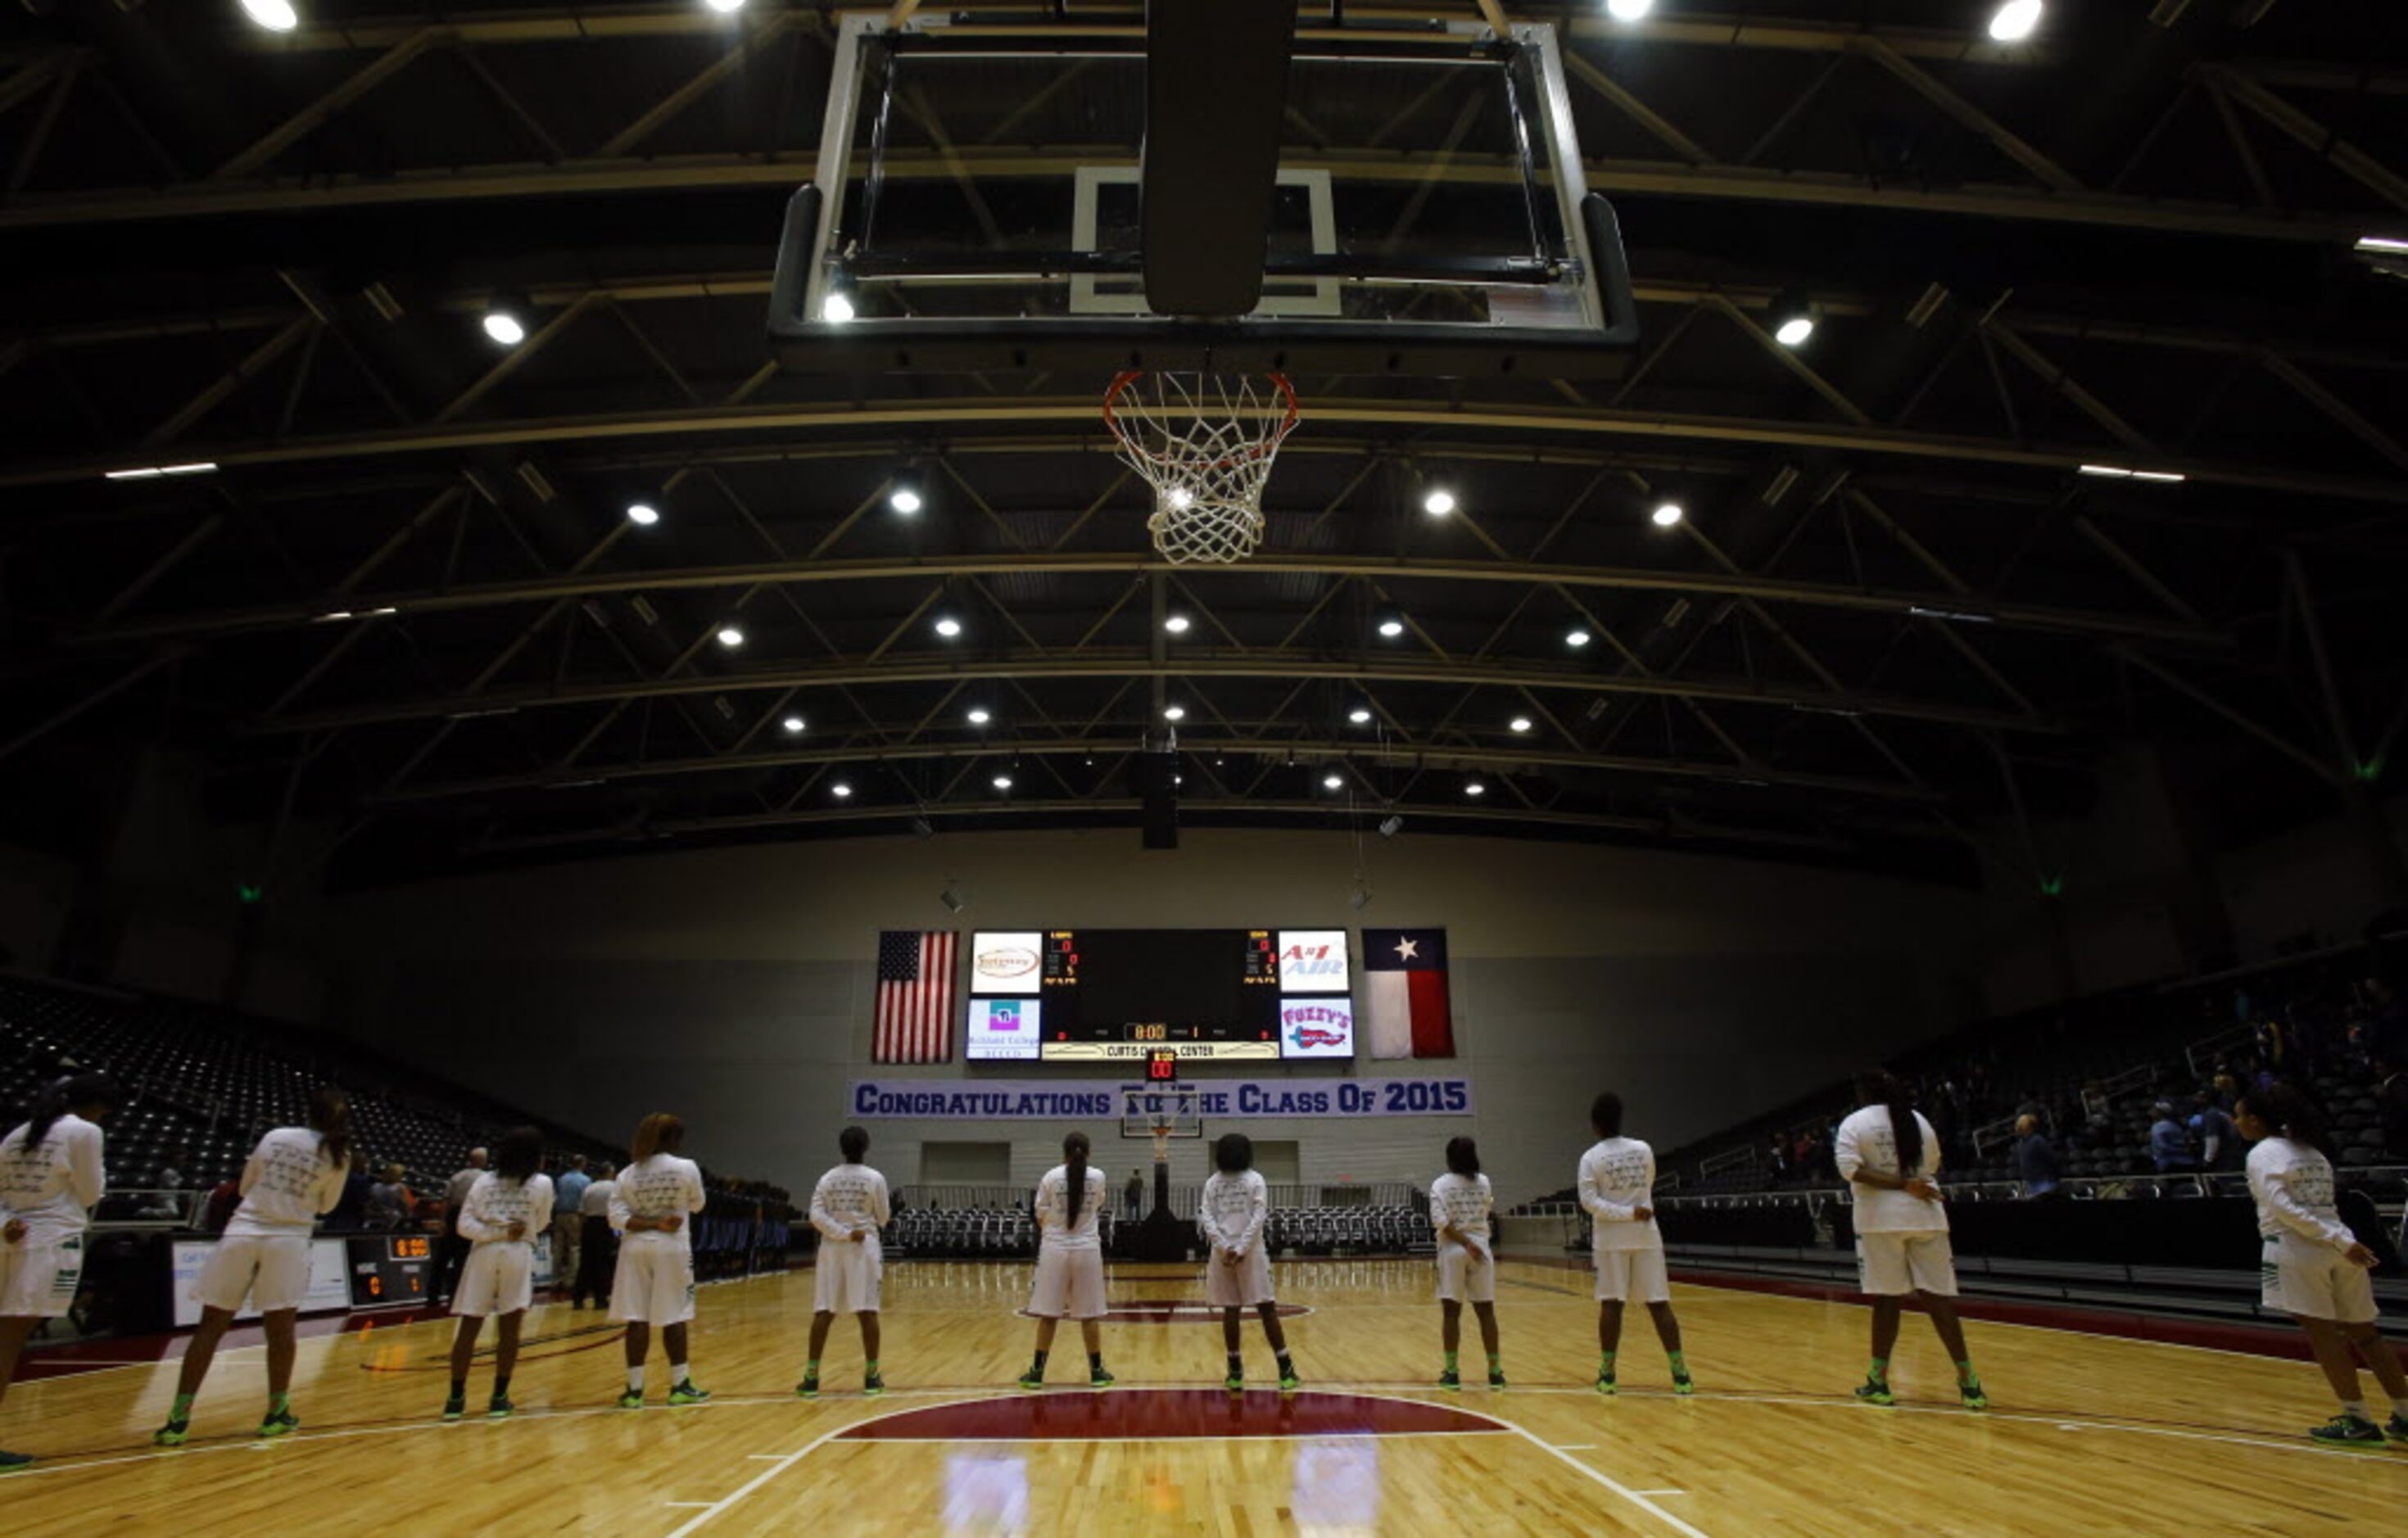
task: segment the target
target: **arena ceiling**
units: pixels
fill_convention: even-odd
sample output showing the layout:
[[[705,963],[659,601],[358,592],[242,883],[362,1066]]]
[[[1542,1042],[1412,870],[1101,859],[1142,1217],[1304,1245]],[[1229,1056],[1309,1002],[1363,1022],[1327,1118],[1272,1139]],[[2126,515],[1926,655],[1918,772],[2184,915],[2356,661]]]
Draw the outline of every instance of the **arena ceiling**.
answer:
[[[2408,585],[2408,265],[2358,242],[2408,234],[2408,45],[2375,7],[2221,0],[2057,5],[2030,44],[1987,41],[1988,0],[1780,1],[1736,15],[1666,0],[1635,23],[1589,4],[1503,8],[1565,28],[1588,177],[1620,209],[1647,333],[1618,380],[1315,378],[1271,485],[1265,554],[1234,569],[1168,569],[1149,558],[1142,497],[1097,422],[1100,377],[799,375],[769,361],[764,307],[782,200],[808,175],[828,76],[831,8],[780,1],[415,7],[384,0],[302,0],[294,32],[260,31],[232,0],[27,0],[0,22],[0,437],[11,837],[89,854],[147,743],[193,755],[222,816],[331,823],[343,883],[715,840],[1136,822],[1133,755],[1173,704],[1188,826],[1367,826],[1633,841],[1970,880],[1984,863],[2044,887],[2060,874],[2034,826],[2089,809],[2097,763],[2119,741],[2154,740],[2185,769],[2206,837],[2229,841],[2315,815],[2389,783],[2408,695],[2399,603]],[[1045,153],[998,137],[1013,102],[947,101],[957,155]],[[1798,286],[1819,318],[1805,348],[1772,340],[1769,308]],[[480,323],[499,296],[523,308],[526,339],[500,349]],[[1478,12],[1469,3],[1344,7],[1347,18]]]

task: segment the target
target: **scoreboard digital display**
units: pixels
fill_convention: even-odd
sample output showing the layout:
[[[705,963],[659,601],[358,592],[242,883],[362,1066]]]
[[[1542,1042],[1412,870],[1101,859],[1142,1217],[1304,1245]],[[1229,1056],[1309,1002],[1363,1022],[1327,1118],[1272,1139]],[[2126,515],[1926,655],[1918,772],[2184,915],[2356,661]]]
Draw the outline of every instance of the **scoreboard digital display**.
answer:
[[[1163,1060],[1274,1060],[1288,1056],[1353,1056],[1352,1013],[1345,931],[1264,929],[1071,929],[982,931],[971,935],[966,1056],[972,1060],[1149,1063]]]
[[[431,1239],[422,1232],[354,1237],[349,1241],[351,1303],[356,1309],[424,1301],[433,1263]]]

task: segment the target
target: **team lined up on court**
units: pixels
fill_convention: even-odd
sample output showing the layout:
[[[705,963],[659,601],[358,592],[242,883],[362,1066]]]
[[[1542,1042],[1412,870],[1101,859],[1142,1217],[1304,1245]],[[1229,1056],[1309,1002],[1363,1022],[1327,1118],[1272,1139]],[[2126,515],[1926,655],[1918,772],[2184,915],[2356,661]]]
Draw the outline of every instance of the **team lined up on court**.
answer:
[[[2309,1436],[2344,1446],[2408,1441],[2408,1376],[2375,1326],[2371,1252],[2339,1218],[2329,1146],[2313,1105],[2281,1085],[2248,1092],[2236,1109],[2261,1237],[2262,1304],[2300,1323],[2340,1410]],[[280,1438],[300,1426],[290,1401],[297,1313],[308,1288],[311,1231],[340,1199],[352,1137],[349,1102],[328,1087],[312,1096],[305,1126],[269,1130],[245,1163],[240,1205],[194,1286],[202,1309],[157,1445],[182,1445],[221,1339],[246,1304],[260,1312],[267,1348],[267,1401],[256,1435]],[[1954,1365],[1961,1403],[1972,1411],[1989,1406],[1953,1305],[1956,1291],[1935,1131],[1887,1074],[1859,1079],[1860,1108],[1839,1125],[1834,1148],[1839,1172],[1852,1185],[1861,1288],[1872,1303],[1870,1364],[1855,1396],[1870,1405],[1895,1404],[1888,1371],[1904,1298],[1919,1298]],[[66,1313],[80,1282],[90,1210],[103,1196],[103,1124],[122,1097],[106,1076],[81,1073],[48,1086],[28,1121],[0,1139],[0,1399],[34,1329]],[[577,1301],[596,1289],[597,1229],[619,1239],[606,1293],[609,1316],[626,1326],[624,1409],[643,1408],[652,1331],[660,1330],[673,1406],[708,1401],[688,1370],[695,1292],[690,1219],[707,1201],[699,1166],[681,1154],[685,1128],[676,1116],[655,1113],[638,1125],[625,1168],[579,1192],[586,1225]],[[534,1128],[506,1133],[462,1201],[458,1229],[470,1247],[452,1304],[456,1323],[444,1418],[466,1416],[470,1370],[485,1319],[497,1321],[489,1417],[511,1415],[510,1383],[536,1273],[535,1241],[554,1224],[555,1195]],[[1596,1390],[1615,1394],[1623,1315],[1632,1301],[1647,1306],[1677,1395],[1694,1394],[1652,1201],[1656,1162],[1650,1144],[1623,1134],[1624,1102],[1609,1092],[1591,1106],[1594,1144],[1579,1159],[1577,1193],[1592,1222],[1599,1355]],[[1084,1133],[1073,1131],[1039,1184],[1033,1209],[1041,1240],[1025,1314],[1036,1320],[1033,1358],[1018,1386],[1040,1390],[1060,1320],[1079,1322],[1091,1388],[1112,1387],[1099,1336],[1107,1308],[1099,1219],[1108,1193]],[[883,1391],[880,1359],[881,1231],[892,1215],[885,1179],[867,1163],[867,1133],[849,1127],[838,1139],[842,1161],[818,1180],[809,1215],[821,1238],[802,1399],[820,1395],[824,1352],[837,1314],[854,1315],[862,1341],[865,1394]],[[1283,1393],[1302,1387],[1281,1324],[1267,1246],[1268,1188],[1242,1133],[1221,1137],[1197,1218],[1206,1243],[1205,1301],[1222,1312],[1229,1391],[1243,1390],[1242,1313],[1257,1312]],[[1437,1387],[1458,1390],[1461,1307],[1474,1310],[1491,1388],[1507,1387],[1497,1315],[1492,1190],[1472,1139],[1455,1137],[1428,1195],[1444,1364]],[[2380,1424],[2360,1394],[2359,1358],[2375,1373],[2392,1411]],[[0,1450],[0,1471],[27,1465],[30,1456]]]

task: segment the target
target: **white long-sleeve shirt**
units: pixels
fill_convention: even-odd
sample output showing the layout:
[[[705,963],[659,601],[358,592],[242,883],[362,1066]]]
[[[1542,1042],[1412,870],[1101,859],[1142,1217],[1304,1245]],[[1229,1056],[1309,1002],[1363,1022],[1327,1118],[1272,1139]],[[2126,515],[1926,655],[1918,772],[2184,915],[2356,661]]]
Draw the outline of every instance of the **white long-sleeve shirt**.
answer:
[[[1467,1237],[1485,1242],[1489,1236],[1493,1197],[1490,1182],[1484,1174],[1467,1177],[1450,1171],[1436,1178],[1430,1191],[1430,1215],[1434,1229],[1442,1231],[1449,1227]],[[1441,1248],[1454,1244],[1454,1241],[1440,1237]]]
[[[676,1244],[691,1249],[693,1223],[681,1222],[675,1232],[650,1229],[627,1231],[632,1217],[658,1218],[701,1212],[707,1201],[698,1166],[692,1160],[660,1152],[644,1160],[630,1164],[619,1173],[608,1205],[610,1226],[624,1236],[624,1243],[644,1245]]]
[[[339,1202],[348,1173],[347,1165],[330,1157],[322,1133],[306,1128],[281,1128],[265,1134],[248,1158],[238,1185],[243,1199],[224,1231],[226,1237],[308,1236],[319,1215],[332,1211]]]
[[[493,1171],[482,1171],[468,1190],[460,1212],[458,1226],[461,1235],[473,1243],[511,1243],[510,1224],[523,1223],[523,1230],[516,1242],[529,1243],[551,1224],[554,1202],[554,1185],[547,1174],[537,1173],[523,1182],[507,1179]]]
[[[1935,1176],[1941,1168],[1940,1142],[1931,1125],[1919,1112],[1912,1113],[1921,1135],[1921,1155],[1915,1171],[1902,1171],[1889,1106],[1877,1104],[1856,1111],[1841,1123],[1834,1139],[1834,1158],[1839,1173],[1853,1184],[1855,1226],[1857,1233],[1945,1231],[1949,1226],[1944,1206],[1904,1191],[1855,1183],[1857,1172],[1863,1169],[1901,1178]]]
[[[1069,1182],[1067,1166],[1056,1166],[1041,1177],[1035,1205],[1041,1244],[1068,1251],[1100,1248],[1099,1216],[1106,1199],[1107,1177],[1091,1163],[1086,1171],[1085,1193],[1074,1226],[1068,1217]]]
[[[853,1232],[867,1230],[863,1244],[877,1244],[877,1233],[891,1218],[887,1183],[881,1172],[864,1164],[845,1163],[830,1169],[819,1178],[810,1200],[809,1214],[812,1226],[828,1241],[847,1243]]]
[[[2329,1160],[2314,1147],[2278,1135],[2257,1143],[2246,1159],[2246,1178],[2256,1204],[2260,1235],[2271,1240],[2287,1232],[2343,1251],[2356,1242],[2353,1232],[2340,1220],[2336,1202],[2334,1172]]]
[[[1217,1171],[1208,1178],[1202,1191],[1198,1212],[1199,1225],[1209,1243],[1216,1249],[1241,1258],[1251,1254],[1267,1222],[1268,1210],[1268,1188],[1264,1176],[1258,1171],[1247,1170],[1234,1173]]]
[[[615,1179],[601,1179],[591,1183],[580,1196],[578,1210],[579,1215],[608,1218],[616,1190]]]
[[[88,1210],[105,1195],[104,1138],[99,1126],[67,1113],[56,1120],[36,1145],[26,1146],[30,1123],[20,1125],[0,1141],[0,1225],[13,1218],[26,1224],[26,1244],[52,1244],[81,1232],[88,1224]]]
[[[1579,1163],[1576,1187],[1580,1203],[1593,1217],[1593,1247],[1599,1252],[1660,1249],[1663,1243],[1652,1215],[1644,1222],[1636,1217],[1639,1207],[1651,1207],[1656,1167],[1651,1145],[1643,1141],[1617,1136],[1598,1142],[1584,1154]]]

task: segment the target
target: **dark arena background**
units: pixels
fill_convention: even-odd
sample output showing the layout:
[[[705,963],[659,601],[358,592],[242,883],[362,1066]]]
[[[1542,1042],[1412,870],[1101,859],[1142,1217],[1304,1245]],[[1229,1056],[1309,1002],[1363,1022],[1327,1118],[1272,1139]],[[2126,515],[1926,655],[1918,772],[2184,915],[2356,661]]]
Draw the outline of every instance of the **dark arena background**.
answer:
[[[2408,1189],[2408,36],[2394,6],[2283,0],[17,0],[0,30],[0,1504],[13,1531],[351,1532],[376,1513],[435,1533],[1958,1533],[2381,1531],[2406,1503]]]

